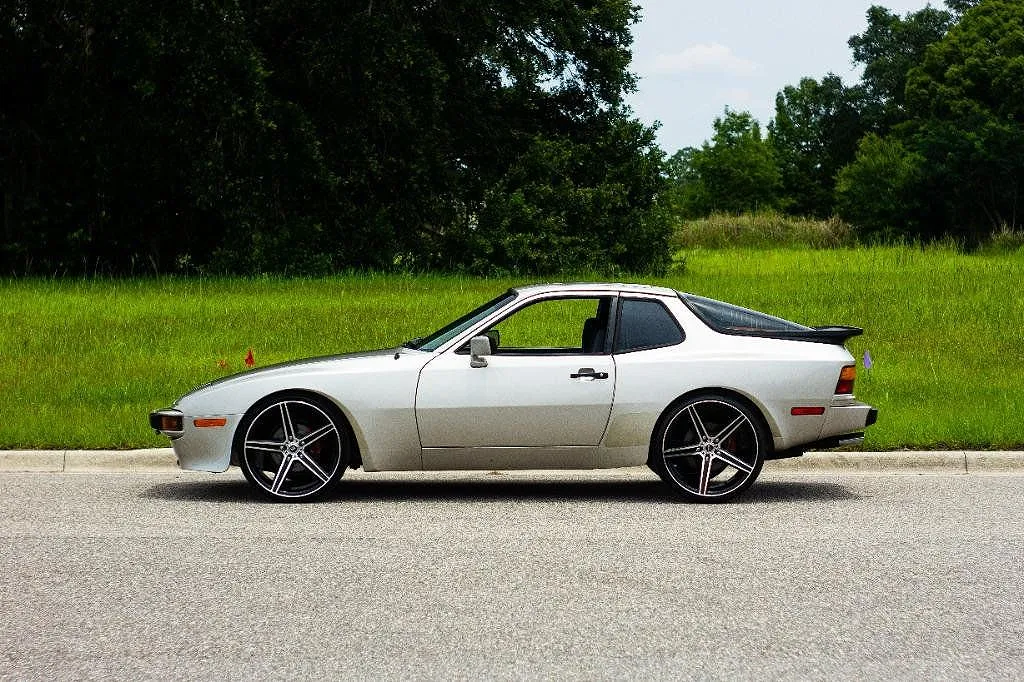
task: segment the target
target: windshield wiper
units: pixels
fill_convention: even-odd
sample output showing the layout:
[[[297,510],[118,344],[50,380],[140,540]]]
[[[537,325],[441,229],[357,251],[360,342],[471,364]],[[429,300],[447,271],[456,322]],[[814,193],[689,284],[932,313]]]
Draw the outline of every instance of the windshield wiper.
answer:
[[[416,337],[402,343],[401,346],[406,348],[415,349],[419,348],[423,341],[423,337]]]

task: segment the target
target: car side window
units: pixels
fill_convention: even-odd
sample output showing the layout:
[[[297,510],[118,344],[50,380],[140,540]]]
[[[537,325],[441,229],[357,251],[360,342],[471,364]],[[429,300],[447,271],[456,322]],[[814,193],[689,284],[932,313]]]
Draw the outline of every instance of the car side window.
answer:
[[[492,340],[492,347],[497,354],[541,354],[604,353],[611,302],[611,297],[569,298],[546,299],[523,307],[492,326],[486,333]]]
[[[684,341],[684,334],[673,316],[661,302],[653,300],[625,298],[620,302],[619,324],[614,352],[619,353],[675,345]]]

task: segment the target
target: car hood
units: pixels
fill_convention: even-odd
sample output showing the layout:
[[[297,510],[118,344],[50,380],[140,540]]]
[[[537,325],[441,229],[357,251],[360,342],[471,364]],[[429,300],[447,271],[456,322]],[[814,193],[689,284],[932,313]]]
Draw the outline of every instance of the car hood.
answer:
[[[206,383],[194,389],[180,398],[175,405],[196,394],[215,387],[219,388],[229,385],[240,385],[252,381],[286,373],[293,372],[297,369],[308,368],[313,369],[326,363],[341,363],[356,362],[362,359],[420,352],[403,347],[392,348],[343,354],[324,356],[288,361],[256,369],[241,372]]]

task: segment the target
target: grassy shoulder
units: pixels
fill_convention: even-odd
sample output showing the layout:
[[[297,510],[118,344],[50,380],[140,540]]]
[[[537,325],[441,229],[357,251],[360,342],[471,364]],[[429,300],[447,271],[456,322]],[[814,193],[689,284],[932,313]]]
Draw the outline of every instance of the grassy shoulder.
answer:
[[[428,276],[353,275],[318,279],[177,279],[113,281],[19,280],[0,282],[0,447],[124,448],[167,444],[148,430],[145,415],[199,384],[245,368],[242,360],[251,347],[257,367],[293,358],[389,346],[430,331],[519,280]],[[865,448],[1024,448],[1024,368],[1019,361],[1024,344],[1024,253],[961,254],[952,249],[880,248],[686,250],[686,269],[668,278],[643,280],[715,297],[809,324],[855,324],[867,330],[848,345],[858,359],[868,349],[875,363],[870,370],[860,369],[856,395],[881,408],[881,420],[869,430]]]

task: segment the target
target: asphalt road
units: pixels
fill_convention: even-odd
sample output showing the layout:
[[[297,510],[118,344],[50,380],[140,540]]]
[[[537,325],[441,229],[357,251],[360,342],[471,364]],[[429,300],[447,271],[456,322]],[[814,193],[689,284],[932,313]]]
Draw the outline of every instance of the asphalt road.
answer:
[[[1024,673],[1024,475],[838,475],[767,471],[741,503],[713,506],[680,505],[654,477],[632,473],[355,475],[325,504],[290,505],[259,502],[238,474],[0,474],[0,679],[115,678],[534,678],[951,678],[1020,679]]]

